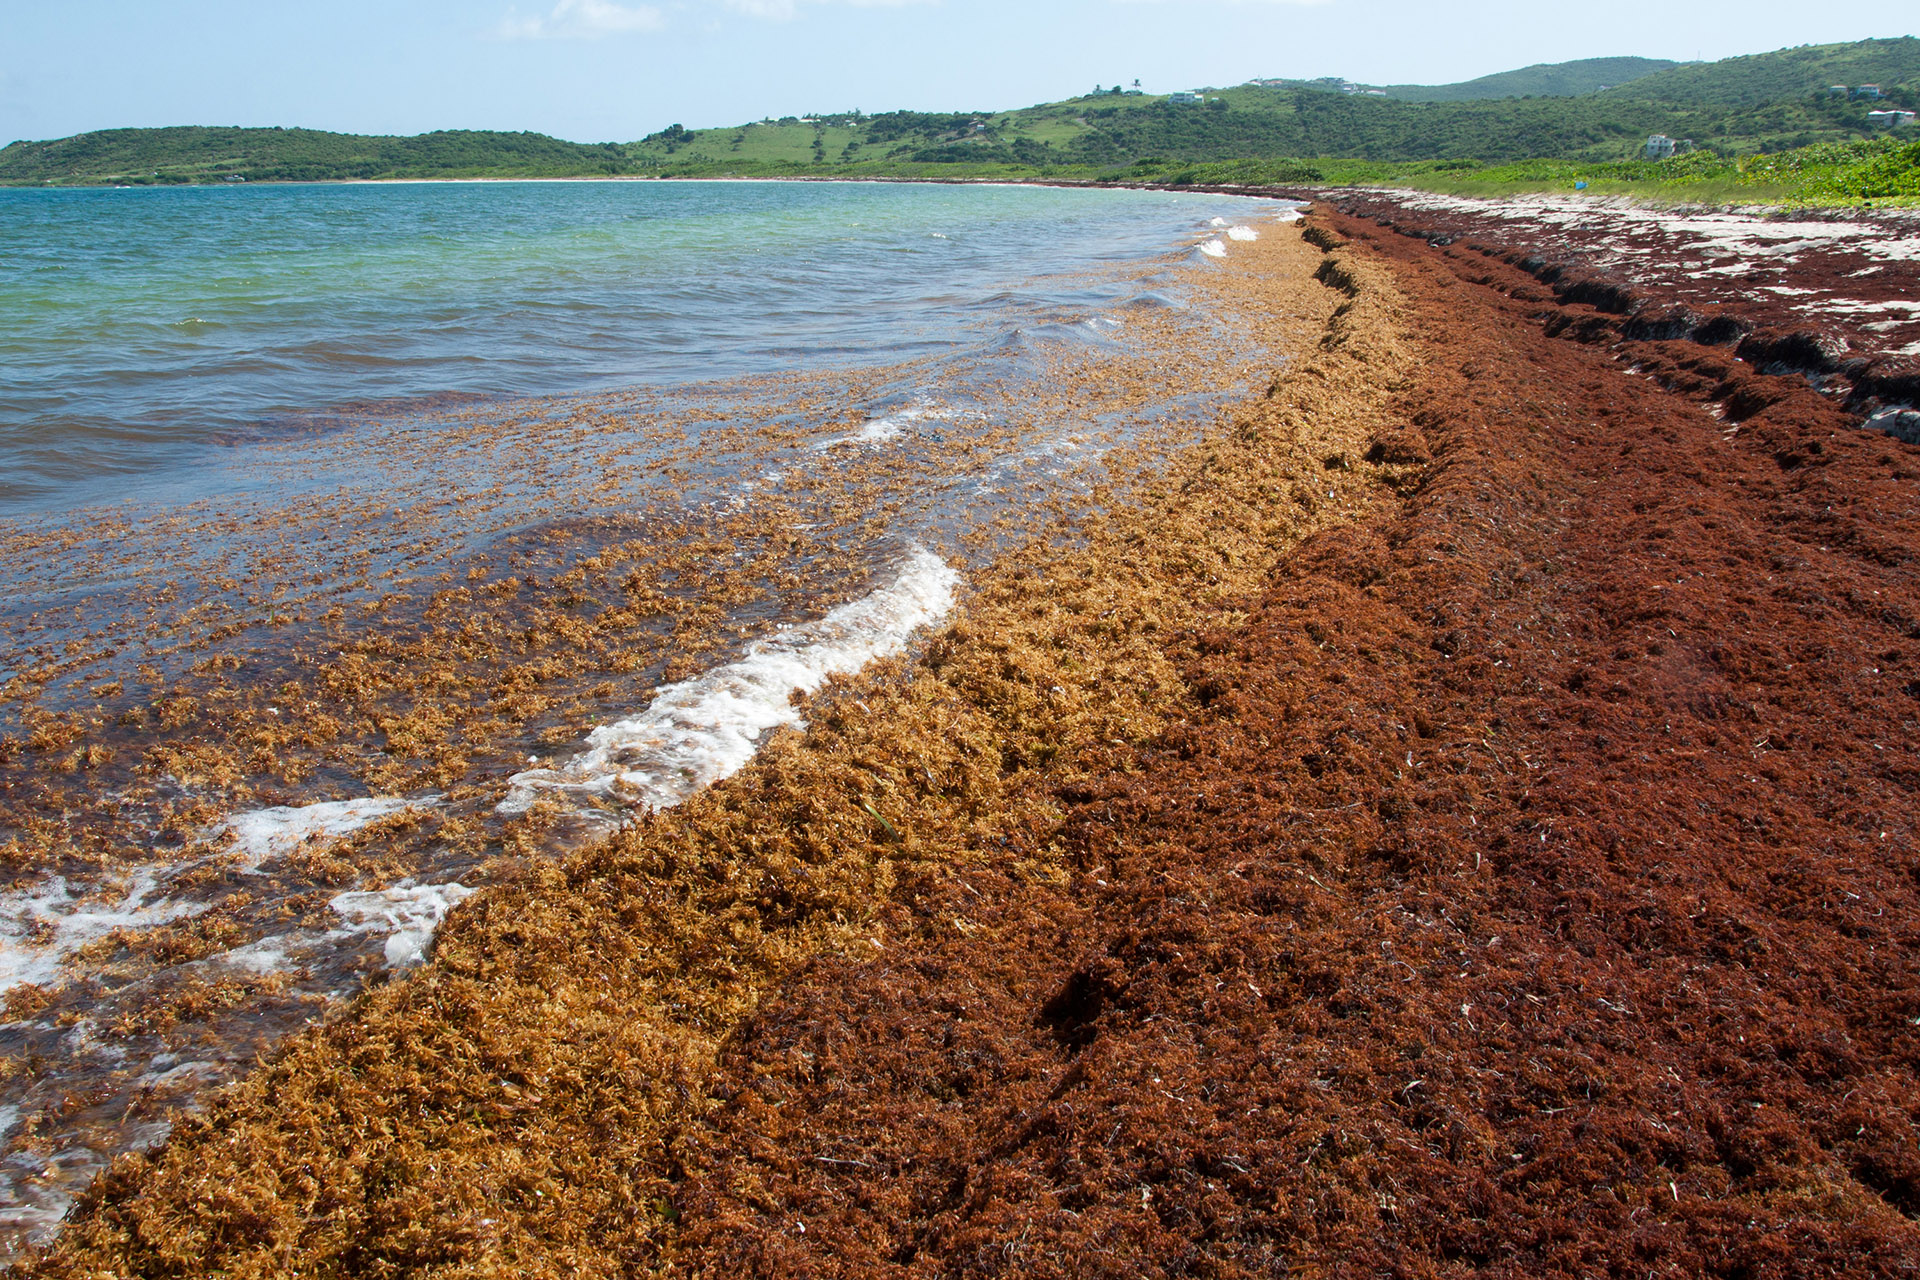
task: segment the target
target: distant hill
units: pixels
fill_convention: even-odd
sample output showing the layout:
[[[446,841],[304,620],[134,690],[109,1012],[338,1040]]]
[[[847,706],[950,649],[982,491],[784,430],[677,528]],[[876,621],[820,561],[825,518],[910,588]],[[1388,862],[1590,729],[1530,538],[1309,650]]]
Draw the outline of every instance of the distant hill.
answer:
[[[282,181],[481,176],[552,176],[624,173],[632,170],[625,149],[615,144],[577,144],[534,133],[447,131],[408,137],[345,135],[313,129],[196,127],[102,130],[55,141],[14,143],[0,151],[0,183],[82,183],[181,184],[220,181],[233,174],[254,181]]]
[[[1682,64],[1668,60],[1633,57],[1608,57],[1549,64],[1537,64],[1464,82],[1438,86],[1404,85],[1384,86],[1387,96],[1409,102],[1446,102],[1533,96],[1574,97],[1621,85]]]

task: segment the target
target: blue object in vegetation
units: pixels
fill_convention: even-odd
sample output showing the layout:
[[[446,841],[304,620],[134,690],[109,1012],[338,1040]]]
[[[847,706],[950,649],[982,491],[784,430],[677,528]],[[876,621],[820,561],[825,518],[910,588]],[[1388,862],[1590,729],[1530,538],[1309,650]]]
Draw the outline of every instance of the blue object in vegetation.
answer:
[[[1587,189],[1588,183],[1584,181],[1577,181],[1574,185],[1574,190],[1579,191]]]

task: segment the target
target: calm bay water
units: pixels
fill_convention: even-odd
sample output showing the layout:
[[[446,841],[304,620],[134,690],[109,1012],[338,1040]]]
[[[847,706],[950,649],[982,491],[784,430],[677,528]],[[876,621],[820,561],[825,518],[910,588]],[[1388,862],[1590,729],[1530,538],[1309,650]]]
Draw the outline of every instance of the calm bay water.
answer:
[[[123,498],[131,479],[177,478],[213,445],[281,431],[345,409],[396,408],[453,396],[529,396],[900,359],[980,342],[1028,317],[1110,301],[1059,283],[1075,270],[1163,253],[1215,211],[1245,217],[1250,201],[1204,195],[916,184],[722,183],[490,183],[101,190],[0,190],[0,514]]]

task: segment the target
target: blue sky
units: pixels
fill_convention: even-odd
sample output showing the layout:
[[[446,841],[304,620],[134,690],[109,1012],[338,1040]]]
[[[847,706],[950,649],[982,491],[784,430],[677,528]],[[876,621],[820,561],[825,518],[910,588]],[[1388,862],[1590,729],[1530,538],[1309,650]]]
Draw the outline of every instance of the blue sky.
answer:
[[[446,127],[530,129],[580,141],[630,140],[677,121],[698,129],[772,115],[845,110],[1001,108],[1048,100],[1138,77],[1152,90],[1231,84],[1255,77],[1338,75],[1375,82],[1447,82],[1538,62],[1617,54],[1708,59],[1793,45],[1907,34],[1898,4],[1616,0],[1597,5],[1429,0],[497,0],[55,0],[0,0],[0,140],[58,137],[104,127],[179,124],[293,125],[366,133],[411,133]]]

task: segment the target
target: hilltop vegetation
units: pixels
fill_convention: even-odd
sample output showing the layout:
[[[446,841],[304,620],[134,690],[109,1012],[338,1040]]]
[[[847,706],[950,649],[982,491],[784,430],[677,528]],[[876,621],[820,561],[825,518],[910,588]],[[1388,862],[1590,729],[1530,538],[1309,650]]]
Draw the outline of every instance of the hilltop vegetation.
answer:
[[[1825,93],[1830,86],[1876,83],[1888,88],[1902,87],[1910,93],[1920,82],[1920,41],[1910,36],[1825,46],[1807,46],[1707,63],[1684,64],[1625,84],[1609,96],[1738,110]]]
[[[1460,83],[1436,86],[1402,85],[1384,86],[1387,96],[1414,102],[1454,101],[1532,96],[1577,96],[1618,86],[1681,65],[1668,60],[1633,57],[1612,57],[1579,60],[1555,64],[1537,64]]]
[[[52,142],[21,142],[0,150],[0,182],[18,185],[454,177],[647,176],[1043,177],[1063,180],[1297,184],[1363,180],[1490,188],[1577,180],[1657,186],[1715,184],[1771,194],[1845,198],[1857,188],[1900,194],[1899,149],[1868,126],[1867,113],[1876,106],[1920,107],[1920,40],[1907,37],[1781,51],[1704,65],[1619,57],[1537,66],[1448,87],[1398,86],[1387,96],[1342,91],[1342,82],[1265,82],[1206,92],[1197,104],[1103,88],[1073,99],[1010,111],[849,113],[764,120],[727,128],[689,129],[678,123],[631,143],[577,144],[534,134],[446,132],[411,138],[355,137],[308,130],[191,128],[105,131]],[[1662,167],[1635,159],[1653,132],[1688,140],[1690,153]],[[1836,157],[1881,167],[1858,182],[1840,177]],[[1829,85],[1880,84],[1882,101],[1829,92]],[[1778,158],[1813,148],[1801,162]]]

